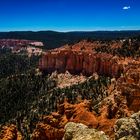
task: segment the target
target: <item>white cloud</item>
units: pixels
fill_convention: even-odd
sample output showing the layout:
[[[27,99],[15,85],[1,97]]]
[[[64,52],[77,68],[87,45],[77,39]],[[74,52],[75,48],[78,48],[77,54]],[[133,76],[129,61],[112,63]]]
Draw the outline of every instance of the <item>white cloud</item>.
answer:
[[[127,10],[131,8],[130,6],[125,6],[124,5],[123,10]]]

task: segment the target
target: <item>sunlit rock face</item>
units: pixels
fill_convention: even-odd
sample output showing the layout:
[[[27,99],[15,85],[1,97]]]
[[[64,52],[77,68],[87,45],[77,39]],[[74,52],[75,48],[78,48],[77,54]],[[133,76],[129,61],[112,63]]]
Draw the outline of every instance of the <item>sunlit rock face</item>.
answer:
[[[46,53],[40,60],[39,64],[39,68],[47,73],[51,73],[54,71],[58,71],[59,73],[63,73],[67,71],[68,71],[72,74],[78,74],[82,73],[84,75],[89,76],[96,72],[101,75],[109,76],[113,77],[117,77],[119,76],[121,71],[122,71],[122,67],[121,64],[118,64],[119,58],[110,54],[104,53],[97,53],[94,51],[93,51],[91,47],[95,48],[90,44],[91,45],[85,43],[86,49],[83,49],[83,47],[85,48],[82,44],[78,44],[71,47],[63,47],[59,49],[55,49],[47,52]]]
[[[117,89],[119,89],[124,97],[125,97],[127,105],[129,108],[129,109],[134,111],[135,112],[139,111],[140,109],[140,61],[133,61],[125,68],[124,75],[118,79],[117,85]]]
[[[92,139],[99,140],[109,140],[109,138],[105,135],[103,131],[96,131],[98,130],[88,128],[87,126],[81,123],[76,123],[70,122],[66,124],[65,129],[65,136],[64,134],[63,140],[94,140]]]
[[[59,48],[48,51],[46,53],[40,60],[39,64],[39,68],[43,71],[47,73],[51,73],[56,70],[60,73],[65,73],[63,72],[68,71],[72,74],[80,74],[82,73],[84,75],[89,76],[96,72],[100,75],[115,77],[119,77],[123,70],[124,62],[123,57],[121,57],[117,54],[115,49],[121,48],[123,44],[123,42],[119,41],[111,41],[107,42],[97,41],[89,42],[84,40],[74,45],[66,45]],[[104,51],[104,47],[106,47],[106,48]],[[106,50],[107,48],[110,50]],[[115,55],[113,54],[116,53]]]

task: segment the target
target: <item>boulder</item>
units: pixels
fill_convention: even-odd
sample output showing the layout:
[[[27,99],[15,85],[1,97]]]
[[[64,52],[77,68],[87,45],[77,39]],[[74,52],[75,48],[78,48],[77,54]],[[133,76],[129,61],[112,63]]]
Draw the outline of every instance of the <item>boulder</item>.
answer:
[[[86,125],[80,123],[76,123],[70,122],[68,123],[67,123],[64,129],[65,129],[65,133],[63,139],[64,140],[109,140],[108,135],[107,137],[103,131],[96,131],[98,130],[88,128]]]
[[[117,121],[114,127],[115,133],[115,139],[118,140],[118,139],[122,140],[126,139],[124,140],[139,140],[140,138],[140,110],[139,112],[132,115],[131,116],[131,117],[126,118],[122,118],[118,120]]]

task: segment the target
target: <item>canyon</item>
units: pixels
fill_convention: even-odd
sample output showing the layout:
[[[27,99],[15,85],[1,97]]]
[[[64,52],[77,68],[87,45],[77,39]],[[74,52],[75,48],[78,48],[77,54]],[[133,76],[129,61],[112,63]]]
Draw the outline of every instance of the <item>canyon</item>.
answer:
[[[40,59],[39,64],[39,68],[37,76],[41,74],[42,78],[45,74],[49,77],[47,87],[44,82],[41,89],[42,93],[37,96],[36,100],[32,102],[29,113],[31,117],[31,121],[28,120],[26,114],[21,120],[22,116],[16,118],[20,119],[19,124],[18,122],[7,125],[1,126],[2,132],[0,138],[4,140],[20,140],[26,137],[22,132],[28,131],[28,137],[32,140],[76,140],[84,138],[87,139],[95,137],[97,140],[104,139],[120,140],[124,139],[128,140],[132,139],[136,140],[140,140],[140,132],[139,122],[140,112],[139,114],[140,106],[140,59],[139,54],[140,48],[138,40],[127,39],[129,40],[97,41],[92,41],[92,42],[84,40],[72,45],[65,45],[59,48],[47,51]],[[125,43],[126,41],[132,55],[127,56]],[[36,114],[37,116],[36,121],[32,121],[35,123],[31,128],[32,119]],[[134,44],[139,46],[134,52],[133,48]],[[24,128],[24,131],[19,132],[17,128]]]

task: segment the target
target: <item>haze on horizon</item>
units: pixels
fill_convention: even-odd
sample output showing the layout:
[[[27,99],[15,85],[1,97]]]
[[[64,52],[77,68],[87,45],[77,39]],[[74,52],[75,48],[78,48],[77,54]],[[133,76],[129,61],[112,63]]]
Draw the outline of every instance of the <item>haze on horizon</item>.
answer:
[[[140,1],[138,0],[82,0],[1,0],[0,3],[1,8],[0,9],[0,31],[25,31],[29,30],[36,31],[43,30],[66,31],[84,31],[105,30],[140,30],[140,20],[139,16],[140,12],[140,7],[139,9]]]

